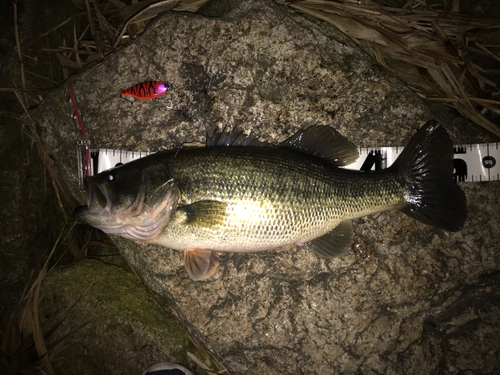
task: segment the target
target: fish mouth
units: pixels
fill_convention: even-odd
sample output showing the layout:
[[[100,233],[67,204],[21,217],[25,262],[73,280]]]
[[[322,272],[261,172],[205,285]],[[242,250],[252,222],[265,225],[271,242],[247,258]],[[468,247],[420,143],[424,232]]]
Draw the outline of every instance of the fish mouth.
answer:
[[[174,188],[167,192],[158,203],[151,207],[145,202],[145,195],[142,189],[130,207],[122,210],[113,208],[113,199],[114,195],[112,191],[108,191],[106,187],[89,182],[87,185],[87,206],[81,206],[74,210],[73,217],[79,221],[88,224],[109,234],[117,235],[134,240],[141,241],[150,241],[157,237],[159,233],[163,230],[170,220],[171,214],[176,208],[180,195],[178,188]]]
[[[73,219],[78,221],[85,222],[84,218],[88,215],[89,211],[88,206],[78,206],[73,212]]]
[[[91,181],[88,178],[85,183],[87,192],[87,207],[90,212],[99,212],[103,210],[110,212],[112,205],[112,198],[113,194],[107,190],[105,186],[96,184]]]
[[[73,213],[74,218],[79,221],[90,225],[107,232],[106,227],[109,225],[114,226],[113,222],[120,222],[118,213],[112,213],[113,199],[114,194],[106,189],[106,187],[101,184],[96,183],[92,178],[87,178],[85,181],[85,185],[87,205],[76,208]]]

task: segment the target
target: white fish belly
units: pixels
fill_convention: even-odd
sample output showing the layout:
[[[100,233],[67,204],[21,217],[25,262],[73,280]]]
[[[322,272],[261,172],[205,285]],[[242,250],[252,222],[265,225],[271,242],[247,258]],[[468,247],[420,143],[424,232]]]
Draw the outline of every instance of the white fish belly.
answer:
[[[322,207],[317,210],[310,208],[299,210],[291,206],[287,207],[274,205],[269,202],[239,201],[227,205],[224,217],[208,225],[200,225],[196,223],[187,224],[175,219],[169,224],[158,238],[151,242],[180,251],[195,247],[224,252],[254,252],[272,249],[292,244],[307,242],[326,233],[341,222],[342,218],[336,217]]]

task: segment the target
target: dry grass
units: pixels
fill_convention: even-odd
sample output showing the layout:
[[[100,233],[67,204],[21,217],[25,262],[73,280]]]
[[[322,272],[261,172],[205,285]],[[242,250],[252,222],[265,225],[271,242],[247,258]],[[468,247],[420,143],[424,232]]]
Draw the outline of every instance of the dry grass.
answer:
[[[197,349],[197,353],[202,357],[201,359],[197,357],[192,353],[188,351],[187,356],[195,363],[204,370],[207,375],[228,375],[229,371],[209,352],[207,350],[204,346],[199,343],[190,335],[188,337],[190,341],[195,347]]]
[[[50,342],[53,335],[67,317],[79,299],[77,298],[70,304],[59,308],[55,314],[50,317],[42,324],[39,314],[40,290],[42,283],[46,276],[54,267],[49,269],[49,265],[54,254],[59,245],[62,235],[66,230],[66,235],[62,241],[71,233],[74,227],[74,223],[69,229],[63,228],[44,265],[30,288],[24,291],[18,303],[13,309],[5,323],[1,336],[0,368],[3,374],[9,375],[43,373],[51,375],[55,375],[56,373],[52,364],[62,349],[65,339],[88,323],[85,323],[65,335],[61,339]]]
[[[73,44],[70,48],[64,44],[56,48],[42,49],[46,52],[55,52],[63,68],[64,77],[69,76],[70,72],[79,69],[92,62],[100,60],[120,46],[129,43],[142,33],[150,21],[161,13],[169,10],[194,12],[208,0],[170,0],[156,1],[148,0],[137,2],[133,1],[131,5],[127,5],[120,1],[107,1],[85,0],[85,11],[76,13],[57,25],[51,28],[35,39],[25,44],[24,48],[49,35],[61,27],[83,15],[87,15],[88,27],[77,39],[76,30],[72,36]],[[89,39],[87,30],[91,30]]]
[[[69,205],[72,210],[77,207],[78,203],[66,186],[61,183],[62,179],[60,178],[58,169],[54,166],[54,161],[50,158],[48,150],[39,137],[36,128],[36,123],[30,115],[28,111],[27,105],[22,97],[20,92],[16,89],[13,90],[25,112],[25,117],[20,119],[20,120],[24,127],[24,133],[31,139],[32,145],[36,145],[39,154],[47,172],[48,172],[58,200],[61,212],[66,222],[69,221],[69,218],[62,200],[61,199],[61,194],[64,199],[65,203]]]
[[[500,113],[500,92],[497,86],[499,79],[500,69],[488,69],[480,64],[486,60],[500,62],[500,20],[471,17],[458,13],[458,1],[454,2],[453,11],[446,13],[432,10],[422,1],[409,1],[405,8],[393,8],[381,5],[373,0],[277,0],[277,2],[285,4],[294,9],[330,23],[346,34],[381,64],[396,74],[423,98],[442,102],[454,107],[465,117],[500,137],[499,117]]]

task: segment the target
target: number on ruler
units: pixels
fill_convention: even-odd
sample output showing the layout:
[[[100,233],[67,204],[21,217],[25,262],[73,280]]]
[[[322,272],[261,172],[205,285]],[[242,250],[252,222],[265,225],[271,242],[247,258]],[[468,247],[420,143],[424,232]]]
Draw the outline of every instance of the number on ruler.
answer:
[[[489,169],[492,168],[496,165],[496,161],[494,157],[490,156],[486,156],[482,159],[482,163],[484,167]]]

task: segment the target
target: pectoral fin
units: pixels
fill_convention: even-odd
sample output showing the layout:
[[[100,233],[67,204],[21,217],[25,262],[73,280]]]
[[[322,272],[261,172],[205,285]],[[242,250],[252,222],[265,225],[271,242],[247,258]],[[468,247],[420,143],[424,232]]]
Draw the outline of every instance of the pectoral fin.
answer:
[[[209,278],[216,270],[219,264],[218,258],[217,254],[209,250],[198,248],[190,248],[184,251],[184,256],[185,268],[191,278],[196,281]]]
[[[222,202],[206,200],[207,201],[200,201],[184,206],[178,208],[177,214],[183,225],[198,226],[207,228],[218,225],[223,222],[227,215],[226,209],[228,204]]]
[[[352,242],[352,238],[353,230],[351,220],[347,220],[342,222],[332,230],[324,235],[310,242],[305,245],[308,250],[314,253],[319,257],[324,258],[332,258],[339,257],[347,253]]]

